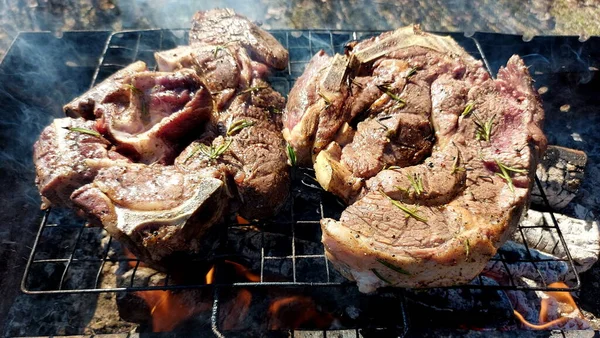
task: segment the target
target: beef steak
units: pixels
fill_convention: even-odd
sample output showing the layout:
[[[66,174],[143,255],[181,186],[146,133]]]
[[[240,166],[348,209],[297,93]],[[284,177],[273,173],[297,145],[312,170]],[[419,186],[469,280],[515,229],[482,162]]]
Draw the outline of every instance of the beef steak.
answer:
[[[341,84],[349,94],[338,112],[318,113],[318,119],[344,115],[345,121],[337,121],[338,129],[327,129],[331,142],[313,155],[317,179],[322,186],[351,203],[338,220],[325,219],[321,221],[326,256],[343,275],[356,282],[362,292],[371,292],[382,286],[421,287],[446,286],[467,283],[475,277],[510,235],[527,203],[538,159],[545,147],[545,138],[541,130],[543,115],[541,103],[525,65],[519,57],[513,56],[495,79],[491,79],[481,63],[470,56],[451,39],[422,32],[416,27],[406,27],[349,46],[347,74]],[[285,134],[293,144],[304,146],[292,138],[313,139],[319,132],[317,124],[312,130],[304,129],[307,134]],[[303,81],[298,81],[296,95],[310,95],[314,90]],[[285,118],[298,120],[295,101],[289,100]]]

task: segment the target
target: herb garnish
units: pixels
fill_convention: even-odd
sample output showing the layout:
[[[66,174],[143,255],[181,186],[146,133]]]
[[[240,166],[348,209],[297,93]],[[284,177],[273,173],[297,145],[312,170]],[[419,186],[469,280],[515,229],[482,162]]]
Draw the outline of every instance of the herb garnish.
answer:
[[[248,93],[255,93],[261,90],[269,88],[266,86],[251,86],[241,91],[238,95],[240,95]]]
[[[468,102],[463,111],[461,114],[462,117],[466,117],[468,115],[472,112],[474,107],[474,103],[470,101],[471,102]]]
[[[467,170],[463,167],[460,167],[459,164],[461,156],[460,150],[457,147],[457,154],[455,158],[453,163],[452,168],[451,174],[454,174],[458,172],[466,171]]]
[[[325,102],[325,109],[327,109],[332,103],[333,102],[322,93],[319,91],[317,91],[317,93]]]
[[[66,129],[73,132],[76,132],[93,136],[97,137],[101,137],[101,134],[98,132],[97,131],[84,128],[74,127],[63,127],[63,129]]]
[[[392,92],[392,90],[389,85],[383,84],[385,85],[377,85],[378,89],[386,94],[392,99],[398,103],[400,109],[406,105],[406,101],[401,98],[397,95]]]
[[[373,268],[374,269],[370,269],[375,275],[378,278],[384,282],[388,284],[391,284],[391,282],[384,278],[377,270]]]
[[[420,175],[416,174],[413,175],[407,174],[407,177],[410,182],[411,186],[417,195],[419,195],[424,192],[423,185],[422,177]]]
[[[514,187],[511,175],[511,173],[526,173],[526,170],[522,169],[518,169],[507,166],[497,160],[495,160],[496,163],[501,171],[501,173],[496,173],[496,175],[503,179],[508,183],[509,188],[513,193],[514,191]]]
[[[474,122],[477,127],[476,134],[476,138],[479,140],[484,140],[488,142],[490,141],[491,134],[494,122],[495,116],[497,115],[493,115],[491,119],[482,123],[482,121],[475,115],[473,116],[476,118]]]
[[[417,68],[415,67],[413,67],[406,76],[407,79],[414,75],[417,71]]]
[[[406,213],[406,218],[411,217],[415,219],[424,223],[427,223],[427,219],[418,214],[417,215],[418,207],[410,208],[400,202],[393,199],[386,194],[382,191],[379,192],[388,199],[389,199],[392,204],[397,207],[401,210]]]
[[[196,146],[192,152],[184,161],[185,164],[188,160],[199,152],[210,159],[210,160],[214,160],[221,156],[229,147],[233,140],[229,140],[224,142],[218,146],[215,147],[214,145],[208,146],[204,144],[200,144]]]
[[[402,274],[409,275],[411,274],[407,271],[384,260],[380,259],[376,259],[377,261],[378,262],[390,269]]]
[[[288,143],[286,147],[289,163],[292,167],[295,167],[296,165],[296,155],[294,150],[292,146]]]
[[[254,121],[248,121],[244,119],[240,119],[242,120],[236,120],[235,122],[231,123],[226,133],[227,136],[231,136],[243,129],[247,127],[253,126],[256,122]]]
[[[466,239],[464,243],[465,243],[465,251],[466,255],[465,257],[465,261],[467,261],[470,254],[470,244],[469,239]]]
[[[218,54],[218,52],[222,50],[225,51],[227,50],[225,45],[218,45],[214,47],[216,48],[215,49],[214,52],[213,57],[216,58]]]

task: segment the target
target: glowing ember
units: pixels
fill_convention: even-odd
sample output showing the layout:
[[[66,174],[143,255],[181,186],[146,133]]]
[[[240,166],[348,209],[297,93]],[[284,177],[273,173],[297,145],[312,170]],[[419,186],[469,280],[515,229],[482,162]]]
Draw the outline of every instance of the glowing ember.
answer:
[[[312,328],[326,329],[330,328],[334,319],[332,315],[328,313],[323,313],[319,311],[316,304],[311,298],[304,296],[291,296],[278,299],[272,302],[268,309],[269,323],[269,329],[274,330],[293,328],[302,328],[308,325]]]
[[[541,305],[539,315],[539,324],[533,324],[526,320],[522,314],[515,310],[514,314],[525,327],[536,330],[544,330],[565,328],[584,329],[589,328],[589,324],[585,320],[569,292],[551,291],[543,293],[547,296],[541,300]],[[557,282],[549,285],[550,288],[568,288],[567,285],[561,282]]]

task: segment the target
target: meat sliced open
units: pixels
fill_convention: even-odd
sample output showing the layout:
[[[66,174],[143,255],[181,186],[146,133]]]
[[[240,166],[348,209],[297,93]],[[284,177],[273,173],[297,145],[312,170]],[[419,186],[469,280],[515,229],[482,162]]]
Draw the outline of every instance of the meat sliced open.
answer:
[[[271,35],[244,17],[237,14],[232,9],[214,9],[207,11],[200,11],[195,14],[193,18],[193,24],[190,33],[190,45],[200,44],[223,45],[238,44],[247,49],[252,58],[273,68],[278,69],[286,69],[288,61],[288,51]]]
[[[54,120],[52,124],[45,128],[34,145],[34,163],[36,167],[36,183],[43,200],[42,208],[53,206],[72,206],[70,195],[76,189],[92,181],[96,175],[99,169],[130,162],[130,160],[112,150],[110,142],[101,135],[96,128],[96,123],[92,121],[86,121],[82,119],[63,118]]]
[[[168,163],[175,157],[179,146],[190,133],[199,133],[204,125],[211,122],[213,118],[213,101],[211,95],[195,72],[190,70],[182,70],[173,73],[165,72],[140,72],[132,75],[124,81],[122,86],[107,94],[102,103],[97,109],[97,114],[104,123],[103,127],[114,140],[119,150],[144,163]]]
[[[222,181],[201,173],[183,172],[172,166],[129,164],[117,165],[101,170],[92,183],[84,186],[74,192],[71,197],[75,206],[87,216],[92,222],[103,226],[110,234],[123,243],[139,258],[154,267],[161,269],[177,266],[177,259],[186,253],[204,257],[213,250],[216,242],[217,224],[221,219],[227,204],[224,200]]]
[[[545,146],[545,138],[541,130],[543,115],[541,104],[523,61],[515,55],[499,72],[496,80],[490,78],[480,62],[472,58],[451,39],[421,32],[417,27],[406,27],[350,46],[346,83],[349,87],[349,97],[336,115],[346,117],[329,144],[316,157],[315,169],[318,181],[326,188],[351,203],[338,220],[322,219],[323,241],[327,257],[344,276],[356,281],[361,292],[371,292],[383,286],[424,287],[446,286],[467,283],[475,277],[511,234],[527,204],[538,158]],[[319,130],[313,130],[305,139],[314,138]],[[292,109],[289,100],[286,114]]]

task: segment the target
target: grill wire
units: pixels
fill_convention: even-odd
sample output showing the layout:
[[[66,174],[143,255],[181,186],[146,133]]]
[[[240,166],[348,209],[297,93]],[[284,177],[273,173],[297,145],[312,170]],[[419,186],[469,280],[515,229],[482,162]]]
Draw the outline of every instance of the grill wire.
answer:
[[[134,279],[141,261],[131,257],[115,256],[110,253],[119,245],[110,236],[107,243],[89,243],[89,238],[99,238],[107,233],[101,228],[85,227],[84,222],[62,210],[48,210],[44,213],[21,284],[22,291],[27,294],[68,294],[131,291],[212,288],[214,297],[212,321],[213,331],[219,336],[218,315],[220,295],[223,288],[242,287],[355,287],[329,265],[320,242],[321,232],[319,222],[322,217],[338,218],[344,207],[335,197],[321,190],[314,178],[314,170],[294,167],[289,201],[280,213],[272,219],[246,225],[230,223],[217,251],[215,262],[215,284],[177,284],[167,275],[163,286],[135,286]],[[580,281],[574,264],[555,217],[551,214],[552,224],[535,226],[556,235],[567,259],[540,259],[531,254],[521,224],[517,229],[527,249],[526,257],[515,258],[501,248],[492,259],[503,265],[509,285],[491,285],[479,276],[470,284],[450,288],[486,289],[574,291],[580,288]],[[187,44],[188,30],[143,30],[114,33],[108,40],[93,79],[92,86],[133,62],[140,60],[145,61],[150,69],[155,69],[154,52]],[[337,31],[307,31],[275,30],[269,32],[288,49],[290,56],[288,69],[273,73],[269,80],[273,87],[284,95],[288,93],[294,82],[302,73],[310,58],[321,49],[330,54],[343,52],[346,42],[371,37],[381,32]],[[259,282],[235,282],[218,275],[223,261],[217,257],[242,257],[260,277]],[[573,287],[559,289],[547,287],[540,266],[553,261],[563,261],[567,263],[570,275],[577,276]],[[133,268],[129,285],[124,287],[106,287],[100,283],[106,262],[132,264]],[[542,286],[524,286],[516,282],[509,265],[517,262],[531,264],[540,277]],[[483,61],[489,72],[493,74],[476,38],[455,34],[450,34],[468,53]],[[253,233],[252,240],[258,240],[259,244],[241,252],[233,245],[236,241],[232,233],[245,235]],[[31,280],[45,270],[55,271],[53,281],[40,286],[32,284]],[[72,285],[68,283],[74,270],[85,275],[86,284]],[[402,290],[398,289],[402,318],[400,325],[406,331],[407,326]],[[537,177],[536,182],[547,207],[551,209]],[[60,244],[46,242],[51,236],[60,238]],[[274,279],[268,275],[274,269],[282,273]],[[47,249],[53,246],[61,246],[61,250]]]

